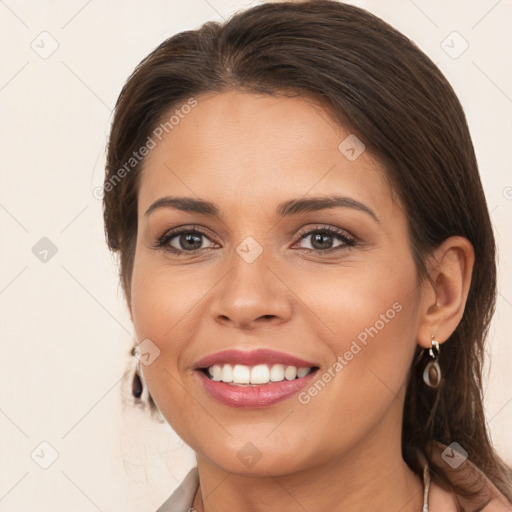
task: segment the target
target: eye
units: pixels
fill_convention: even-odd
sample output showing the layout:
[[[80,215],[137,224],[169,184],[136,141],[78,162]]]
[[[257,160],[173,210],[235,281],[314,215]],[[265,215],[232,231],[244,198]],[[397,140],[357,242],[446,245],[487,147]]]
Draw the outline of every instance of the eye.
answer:
[[[189,254],[193,254],[203,249],[203,238],[207,238],[206,233],[201,229],[197,227],[183,227],[166,233],[155,242],[154,248],[160,248],[164,250],[178,255]]]
[[[356,240],[345,232],[332,226],[328,226],[324,225],[315,229],[300,232],[300,241],[305,240],[312,236],[310,244],[313,248],[301,248],[307,253],[316,253],[314,254],[328,253],[356,246]],[[341,243],[337,246],[332,247],[333,239],[338,239]]]
[[[299,248],[308,254],[312,253],[317,254],[328,253],[356,246],[356,240],[341,229],[331,226],[322,225],[314,229],[299,231],[300,238],[299,243],[311,237],[310,248],[305,247]],[[159,249],[178,255],[191,255],[206,249],[212,249],[212,247],[206,248],[203,247],[204,239],[209,239],[205,231],[198,227],[185,226],[166,233],[157,239],[153,247]],[[333,239],[340,241],[339,245],[332,247]]]

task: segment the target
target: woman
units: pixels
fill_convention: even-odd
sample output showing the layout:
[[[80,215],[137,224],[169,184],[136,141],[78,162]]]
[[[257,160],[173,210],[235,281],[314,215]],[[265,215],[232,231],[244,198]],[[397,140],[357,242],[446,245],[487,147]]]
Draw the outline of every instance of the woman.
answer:
[[[137,338],[139,366],[132,392],[139,398],[146,385],[151,404],[196,453],[197,465],[158,511],[327,511],[367,510],[415,512],[512,510],[512,472],[494,451],[487,432],[483,410],[481,369],[486,335],[495,305],[496,279],[494,239],[470,135],[461,105],[444,76],[412,42],[381,20],[359,8],[332,1],[313,1],[297,3],[264,4],[239,13],[223,24],[211,22],[169,38],[143,60],[125,84],[117,103],[109,141],[104,191],[104,219],[109,247],[120,254],[120,275]]]

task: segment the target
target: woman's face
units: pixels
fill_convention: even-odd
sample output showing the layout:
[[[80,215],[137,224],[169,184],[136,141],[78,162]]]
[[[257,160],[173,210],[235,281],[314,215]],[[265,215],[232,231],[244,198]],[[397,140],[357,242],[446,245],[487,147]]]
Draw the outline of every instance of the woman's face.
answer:
[[[145,161],[138,197],[138,231],[132,283],[131,313],[138,339],[149,355],[142,369],[147,386],[163,416],[201,460],[207,460],[229,472],[279,475],[331,462],[342,456],[372,452],[371,447],[384,441],[399,446],[406,381],[418,335],[421,292],[407,236],[406,215],[393,198],[379,167],[345,129],[335,124],[321,107],[305,99],[232,92],[198,97],[194,107],[177,109],[180,115],[159,134]],[[215,204],[219,215],[212,215],[208,208],[186,211],[162,202],[146,213],[155,202],[168,196],[190,199],[180,204],[191,206],[196,200]],[[334,208],[312,200],[336,196],[343,198]],[[187,232],[167,238],[159,249],[154,245],[179,227]],[[294,378],[294,367],[311,369],[308,375]],[[208,366],[215,375],[207,378]]]

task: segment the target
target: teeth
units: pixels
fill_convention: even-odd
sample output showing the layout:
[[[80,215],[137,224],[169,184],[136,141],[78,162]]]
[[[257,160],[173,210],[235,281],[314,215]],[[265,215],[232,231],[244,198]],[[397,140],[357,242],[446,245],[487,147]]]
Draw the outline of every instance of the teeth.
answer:
[[[230,365],[224,365],[222,369],[221,381],[226,382],[226,383],[233,382],[233,367]]]
[[[233,377],[232,382],[240,384],[249,384],[251,379],[251,371],[250,367],[242,365],[235,365],[232,373]],[[223,373],[225,370],[226,366],[224,366]]]
[[[296,378],[297,374],[297,368],[293,366],[288,366],[285,371],[284,374],[286,380],[292,380]]]
[[[278,382],[283,380],[284,378],[284,366],[280,364],[276,364],[271,367],[270,372],[270,380],[273,382]]]
[[[215,365],[209,369],[213,380],[217,381],[221,381],[222,379],[223,371],[222,367],[218,365]]]
[[[244,365],[235,365],[225,364],[223,365],[214,365],[208,368],[208,372],[212,380],[235,384],[266,384],[269,382],[279,382],[286,379],[288,381],[304,377],[311,372],[311,368],[298,368],[294,366],[287,366],[280,364],[275,364],[271,366],[264,364],[260,364],[252,367]]]
[[[304,377],[309,373],[311,369],[309,368],[299,368],[297,372],[298,379]]]
[[[251,371],[250,376],[250,380],[251,384],[265,384],[269,382],[270,376],[270,370],[266,364],[259,364],[261,365],[254,366]]]

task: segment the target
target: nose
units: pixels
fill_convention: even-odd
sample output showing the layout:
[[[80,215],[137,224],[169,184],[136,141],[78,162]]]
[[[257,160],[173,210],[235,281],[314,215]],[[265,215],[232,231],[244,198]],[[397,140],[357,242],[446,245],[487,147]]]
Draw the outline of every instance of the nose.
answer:
[[[240,329],[249,330],[267,326],[276,326],[291,320],[293,295],[283,280],[283,276],[279,266],[271,262],[263,254],[250,264],[235,253],[232,262],[231,270],[224,277],[218,285],[215,298],[211,305],[211,313],[215,321]]]

